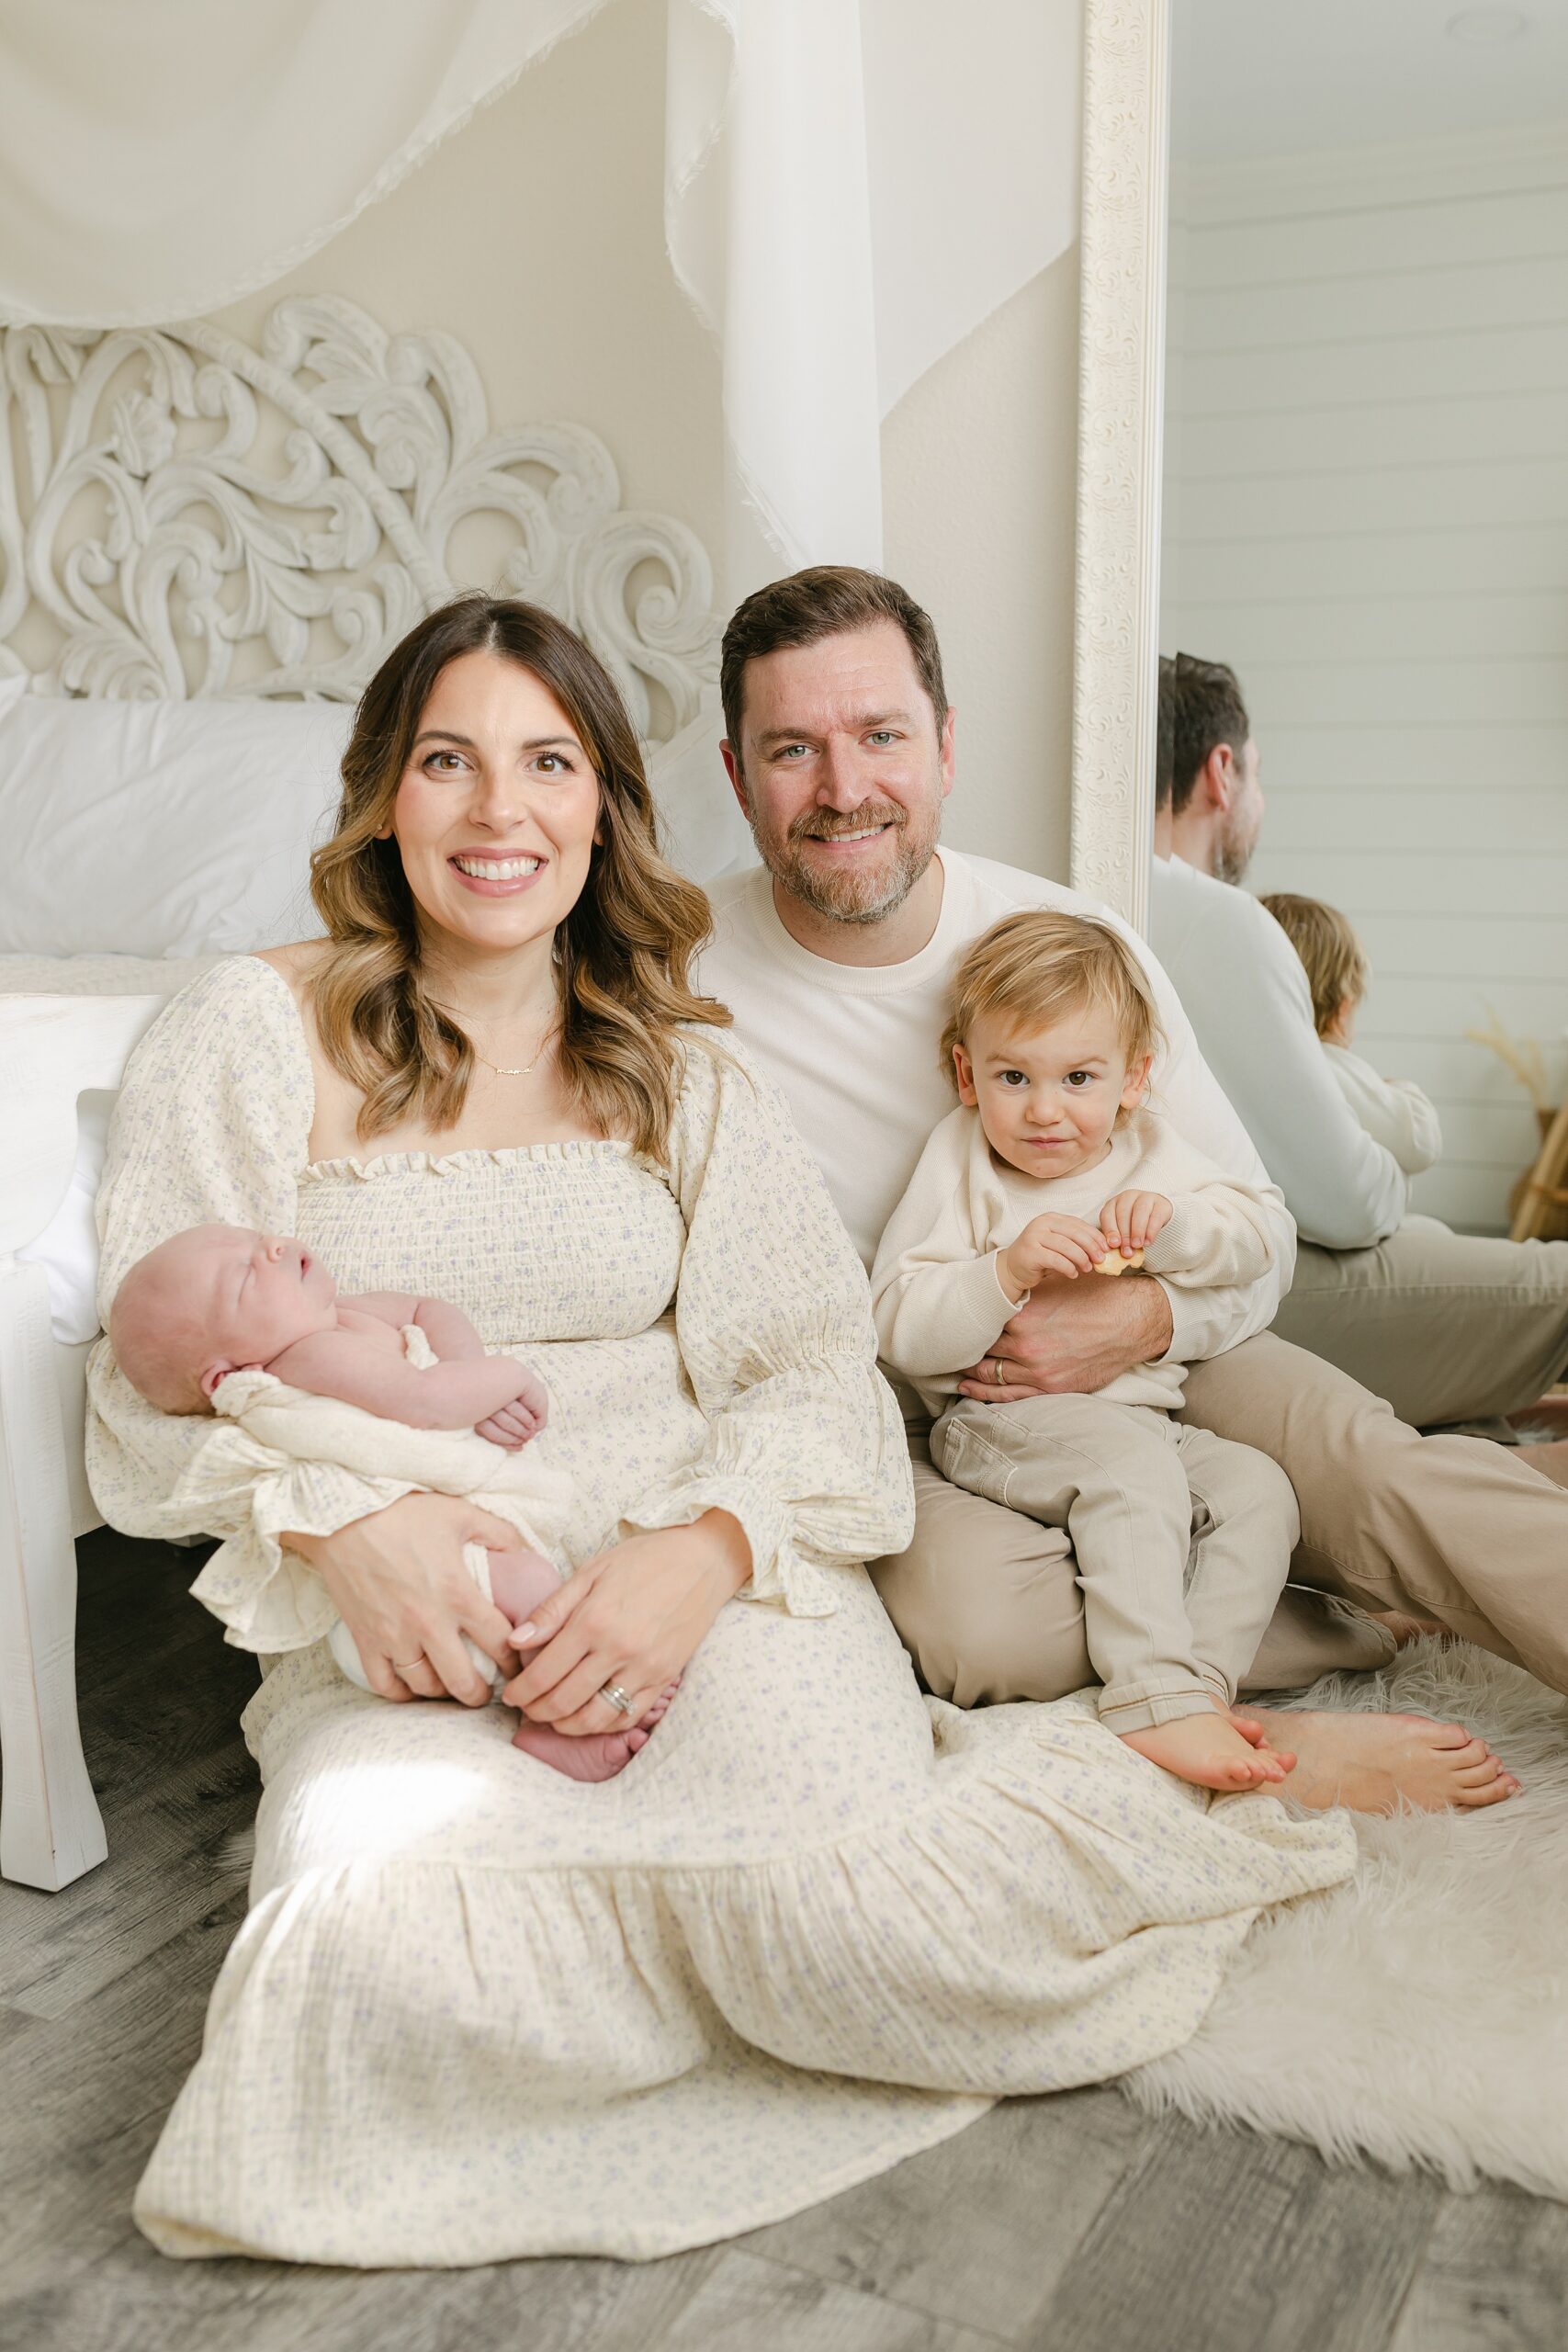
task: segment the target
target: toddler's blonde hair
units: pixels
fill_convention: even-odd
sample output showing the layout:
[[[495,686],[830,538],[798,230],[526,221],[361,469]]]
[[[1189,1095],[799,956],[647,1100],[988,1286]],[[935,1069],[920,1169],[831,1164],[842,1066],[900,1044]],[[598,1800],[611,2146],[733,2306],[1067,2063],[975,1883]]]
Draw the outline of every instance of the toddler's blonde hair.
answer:
[[[1308,978],[1317,1034],[1321,1039],[1334,1024],[1344,1003],[1358,1001],[1365,993],[1371,973],[1366,955],[1348,918],[1336,908],[1306,897],[1287,892],[1262,897],[1259,903],[1272,915],[1292,944]]]
[[[960,964],[954,978],[953,1012],[942,1037],[942,1058],[949,1078],[953,1077],[953,1046],[967,1041],[978,1018],[996,1015],[1020,1033],[1049,1027],[1069,1013],[1093,1004],[1108,1006],[1115,1020],[1119,1039],[1130,1067],[1157,1050],[1163,1037],[1151,990],[1136,955],[1121,935],[1104,923],[1057,910],[1023,910],[1003,919],[974,943]]]

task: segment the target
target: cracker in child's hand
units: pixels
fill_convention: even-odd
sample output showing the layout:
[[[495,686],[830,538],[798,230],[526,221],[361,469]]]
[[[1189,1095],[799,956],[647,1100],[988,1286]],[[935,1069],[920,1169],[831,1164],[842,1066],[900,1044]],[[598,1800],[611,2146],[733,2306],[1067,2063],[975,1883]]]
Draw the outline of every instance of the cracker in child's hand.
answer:
[[[1096,1263],[1094,1270],[1099,1275],[1120,1276],[1123,1272],[1141,1268],[1144,1263],[1144,1251],[1139,1250],[1126,1255],[1113,1250]]]

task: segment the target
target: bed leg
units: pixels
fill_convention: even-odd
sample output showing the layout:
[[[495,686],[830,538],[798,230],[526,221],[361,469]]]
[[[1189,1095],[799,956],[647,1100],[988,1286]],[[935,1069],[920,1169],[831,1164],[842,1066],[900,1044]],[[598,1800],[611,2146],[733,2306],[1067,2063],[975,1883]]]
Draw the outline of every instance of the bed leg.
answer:
[[[47,1279],[41,1268],[0,1256],[0,1877],[57,1892],[107,1858],[107,1839],[81,1747],[75,1690],[76,1566],[68,1509],[63,1434],[52,1363]]]

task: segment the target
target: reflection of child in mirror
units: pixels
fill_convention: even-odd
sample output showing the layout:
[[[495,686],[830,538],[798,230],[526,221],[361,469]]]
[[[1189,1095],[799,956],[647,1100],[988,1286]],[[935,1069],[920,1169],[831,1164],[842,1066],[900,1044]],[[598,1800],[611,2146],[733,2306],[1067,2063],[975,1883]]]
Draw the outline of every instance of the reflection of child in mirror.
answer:
[[[1404,1174],[1414,1176],[1432,1166],[1441,1155],[1441,1132],[1437,1112],[1426,1093],[1412,1081],[1385,1080],[1366,1060],[1350,1050],[1355,1020],[1371,975],[1364,950],[1348,919],[1338,910],[1300,894],[1280,893],[1261,898],[1260,903],[1286,933],[1304,968],[1312,996],[1315,1026],[1335,1080],[1361,1127],[1390,1152]]]

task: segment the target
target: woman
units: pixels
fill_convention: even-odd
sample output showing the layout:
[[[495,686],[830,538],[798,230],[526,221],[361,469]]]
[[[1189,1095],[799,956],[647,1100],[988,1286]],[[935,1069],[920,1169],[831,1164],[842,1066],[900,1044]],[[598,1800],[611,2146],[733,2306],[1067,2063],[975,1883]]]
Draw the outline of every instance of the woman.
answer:
[[[922,1698],[858,1562],[907,1541],[911,1510],[904,1441],[874,1359],[863,1274],[786,1117],[685,981],[704,901],[660,863],[636,743],[610,679],[570,631],[528,606],[469,598],[416,627],[368,688],[346,758],[339,829],[313,868],[328,940],[222,965],[174,1001],[127,1076],[103,1195],[105,1311],[128,1264],[168,1232],[208,1219],[300,1234],[348,1289],[412,1289],[461,1306],[491,1346],[525,1353],[553,1391],[544,1445],[574,1483],[573,1576],[542,1614],[545,1646],[505,1695],[568,1733],[602,1732],[681,1672],[672,1710],[618,1780],[584,1786],[516,1754],[460,1638],[507,1662],[507,1626],[462,1566],[462,1544],[512,1534],[453,1501],[284,1464],[227,1425],[161,1418],[96,1351],[93,1481],[107,1516],[133,1533],[237,1536],[197,1593],[271,1668],[244,1723],[265,1780],[251,1912],[215,1988],[204,2049],[138,2192],[141,2226],[170,2253],[249,2253],[353,2265],[479,2263],[536,2251],[651,2256],[753,2226],[840,2188],[959,2128],[993,2095],[1083,2082],[1175,2047],[1196,2025],[1257,1906],[1342,1878],[1353,1850],[1340,1816],[1294,1823],[1263,1798],[1204,1807],[1071,1707],[960,1713]],[[353,1690],[318,1638],[336,1611],[381,1697]]]

